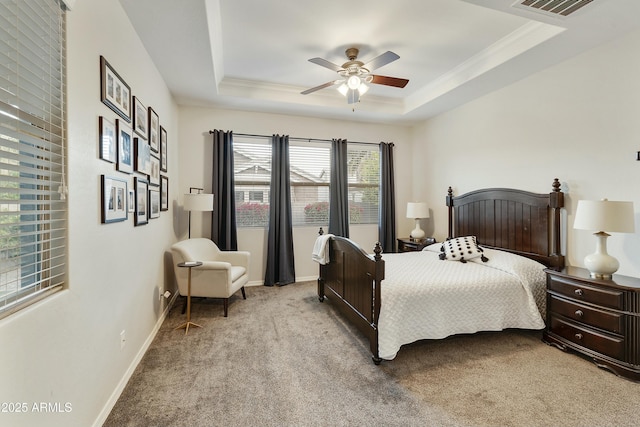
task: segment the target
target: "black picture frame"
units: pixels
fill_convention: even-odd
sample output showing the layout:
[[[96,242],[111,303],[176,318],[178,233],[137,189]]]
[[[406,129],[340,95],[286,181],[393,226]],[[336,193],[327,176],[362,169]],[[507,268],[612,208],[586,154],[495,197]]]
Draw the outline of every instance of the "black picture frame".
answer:
[[[167,160],[168,143],[167,140],[167,132],[164,127],[160,126],[160,170],[163,172],[167,172],[168,167]]]
[[[134,153],[133,146],[134,143],[131,128],[125,121],[117,118],[116,123],[117,144],[118,150],[116,167],[118,171],[129,174],[133,172]]]
[[[129,86],[102,55],[100,58],[101,101],[127,122],[131,122],[131,90]]]
[[[148,223],[149,216],[148,215],[148,206],[149,190],[147,181],[137,177],[134,177],[135,199],[135,217],[134,225],[137,226],[144,225]]]
[[[148,126],[148,113],[147,109],[137,96],[134,96],[133,99],[133,125],[132,125],[134,132],[142,138],[146,140],[148,136],[147,128]]]
[[[150,147],[153,152],[159,152],[160,127],[158,114],[154,111],[152,107],[148,107],[148,139]]]
[[[169,198],[169,178],[164,175],[160,175],[160,211],[168,211],[169,207],[168,208]]]
[[[157,188],[149,188],[149,205],[148,209],[149,215],[149,219],[159,218],[160,214],[160,210],[161,198],[159,189]]]
[[[127,199],[128,192],[126,180],[107,176],[101,174],[101,222],[105,224],[124,221],[128,218]]]

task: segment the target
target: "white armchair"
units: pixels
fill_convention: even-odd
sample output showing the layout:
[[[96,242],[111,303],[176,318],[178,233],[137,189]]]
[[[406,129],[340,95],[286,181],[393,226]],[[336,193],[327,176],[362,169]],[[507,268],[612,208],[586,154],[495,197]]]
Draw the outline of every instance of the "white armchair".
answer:
[[[221,251],[212,240],[204,238],[193,238],[176,243],[171,247],[174,264],[174,269],[180,294],[187,297],[188,281],[188,269],[177,267],[177,263],[192,261],[201,261],[204,265],[192,268],[191,287],[191,297],[199,297],[220,298],[224,299],[224,317],[228,315],[228,299],[240,289],[245,300],[246,298],[244,286],[248,281],[249,271],[250,253],[245,251]]]

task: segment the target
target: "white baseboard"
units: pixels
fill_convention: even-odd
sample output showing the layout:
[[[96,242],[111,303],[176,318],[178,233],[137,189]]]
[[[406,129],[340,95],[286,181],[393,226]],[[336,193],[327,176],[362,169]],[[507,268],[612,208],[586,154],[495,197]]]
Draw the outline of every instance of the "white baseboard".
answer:
[[[160,328],[167,316],[170,309],[179,295],[179,292],[174,292],[165,309],[159,318],[150,334],[139,351],[108,400],[105,404],[102,410],[93,424],[93,427],[101,427],[105,422],[134,372],[140,362],[156,336]]]
[[[296,277],[296,282],[315,281],[318,279],[318,276],[309,276],[305,277]],[[264,285],[264,281],[258,280],[256,281],[251,281],[246,284],[245,287],[263,286]]]

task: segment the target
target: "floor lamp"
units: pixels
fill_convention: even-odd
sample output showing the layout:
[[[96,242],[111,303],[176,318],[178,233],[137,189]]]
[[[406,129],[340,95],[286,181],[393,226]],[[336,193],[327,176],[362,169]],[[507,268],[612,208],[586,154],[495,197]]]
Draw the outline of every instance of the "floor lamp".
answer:
[[[214,199],[214,195],[202,193],[203,189],[202,188],[190,187],[190,193],[184,195],[184,208],[188,213],[189,223],[188,227],[189,231],[188,238],[190,238],[191,212],[194,211],[201,211],[205,212],[209,211],[213,211]],[[194,189],[196,192],[194,193]]]

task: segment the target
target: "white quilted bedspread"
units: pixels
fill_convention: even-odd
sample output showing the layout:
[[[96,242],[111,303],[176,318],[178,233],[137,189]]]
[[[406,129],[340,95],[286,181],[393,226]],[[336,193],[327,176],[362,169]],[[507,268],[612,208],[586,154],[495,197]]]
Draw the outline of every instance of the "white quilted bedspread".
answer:
[[[384,359],[393,359],[402,345],[423,339],[439,339],[456,334],[503,330],[507,328],[544,329],[545,293],[545,281],[544,266],[533,260],[497,250],[484,249],[489,261],[483,264],[479,259],[463,263],[456,261],[443,261],[438,258],[439,243],[420,252],[413,252],[397,254],[384,254],[385,264],[385,277],[381,286],[381,310],[378,323],[379,333],[379,356]]]

